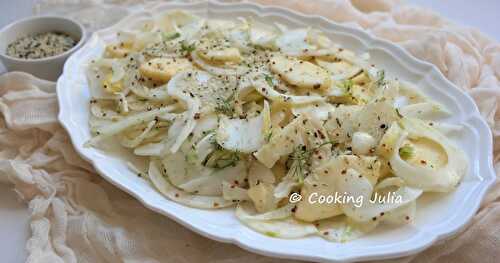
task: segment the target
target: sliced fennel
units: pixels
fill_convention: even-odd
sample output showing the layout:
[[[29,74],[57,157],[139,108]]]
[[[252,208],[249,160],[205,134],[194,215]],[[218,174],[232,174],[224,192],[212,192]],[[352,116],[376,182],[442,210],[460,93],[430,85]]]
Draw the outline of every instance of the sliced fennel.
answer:
[[[449,139],[430,126],[426,125],[426,123],[417,119],[403,118],[400,123],[405,132],[401,134],[395,143],[394,148],[395,150],[390,158],[391,166],[396,176],[400,177],[410,186],[418,188],[426,191],[449,192],[455,188],[467,171],[468,167],[467,159],[465,153],[452,144]],[[401,148],[407,139],[417,140],[422,139],[430,140],[433,145],[432,151],[439,155],[445,161],[439,162],[443,164],[434,166],[428,158],[428,156],[423,156],[417,155],[412,158],[414,162],[402,159],[397,149]],[[422,146],[417,143],[412,146],[417,149]]]
[[[154,185],[159,191],[170,199],[174,201],[191,207],[207,209],[216,209],[233,205],[234,203],[225,199],[220,197],[193,195],[185,192],[176,188],[162,175],[160,171],[158,162],[152,161],[151,160],[148,173],[149,177]]]

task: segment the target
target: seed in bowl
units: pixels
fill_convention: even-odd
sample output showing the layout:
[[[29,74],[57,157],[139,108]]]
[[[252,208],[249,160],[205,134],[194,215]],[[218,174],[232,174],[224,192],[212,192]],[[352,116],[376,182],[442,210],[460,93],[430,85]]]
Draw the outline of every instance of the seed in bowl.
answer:
[[[20,38],[8,45],[6,53],[10,56],[23,59],[38,59],[58,55],[70,49],[75,46],[77,42],[72,37],[67,34],[59,32],[47,32],[33,35],[30,35]]]

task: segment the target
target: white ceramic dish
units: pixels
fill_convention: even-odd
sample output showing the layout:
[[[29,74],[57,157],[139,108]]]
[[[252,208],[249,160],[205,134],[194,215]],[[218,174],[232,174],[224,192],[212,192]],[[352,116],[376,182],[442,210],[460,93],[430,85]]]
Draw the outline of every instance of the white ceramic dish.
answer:
[[[85,40],[85,31],[82,25],[72,19],[54,16],[34,16],[11,23],[0,30],[0,58],[4,65],[8,71],[18,71],[27,72],[43,79],[55,81],[62,72],[64,63],[69,56],[82,46]],[[65,52],[54,56],[38,59],[22,59],[9,56],[6,53],[7,46],[11,43],[24,36],[52,31],[65,33],[70,36],[77,42],[75,46]]]
[[[481,117],[472,99],[460,91],[444,78],[433,65],[415,59],[402,49],[388,42],[377,39],[359,30],[336,24],[317,16],[306,16],[285,9],[274,7],[264,7],[249,3],[225,4],[214,2],[192,4],[167,3],[148,8],[125,19],[113,27],[100,31],[93,35],[86,45],[72,56],[66,63],[63,75],[59,78],[57,88],[60,107],[59,120],[69,133],[76,150],[86,159],[90,161],[101,175],[116,186],[131,194],[149,208],[173,219],[187,227],[209,238],[224,242],[230,242],[254,252],[270,256],[326,262],[369,260],[398,257],[420,252],[435,242],[451,236],[465,226],[477,210],[486,191],[496,178],[492,165],[492,137],[488,127]],[[82,144],[90,138],[88,126],[89,110],[89,93],[84,72],[86,66],[91,59],[99,57],[104,49],[104,43],[113,40],[116,30],[134,26],[156,15],[174,9],[183,9],[202,16],[233,18],[240,16],[252,16],[265,21],[273,21],[292,26],[314,26],[326,32],[334,41],[358,52],[365,51],[370,52],[374,63],[385,69],[388,74],[416,83],[427,94],[447,107],[454,114],[444,122],[464,125],[463,132],[455,134],[452,139],[467,152],[470,162],[470,170],[457,190],[449,195],[428,194],[419,199],[416,221],[412,224],[395,228],[383,227],[363,238],[347,243],[331,243],[319,237],[312,237],[294,240],[277,239],[262,235],[248,228],[238,221],[231,210],[208,211],[186,207],[171,201],[164,197],[145,181],[129,171],[122,158],[113,156],[92,148],[84,148]]]

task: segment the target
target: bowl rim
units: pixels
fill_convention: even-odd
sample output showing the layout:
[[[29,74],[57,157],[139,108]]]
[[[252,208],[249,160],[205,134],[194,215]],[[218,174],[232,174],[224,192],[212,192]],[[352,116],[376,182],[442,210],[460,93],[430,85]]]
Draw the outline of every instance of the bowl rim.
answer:
[[[36,15],[34,16],[30,16],[22,19],[16,20],[1,28],[0,31],[0,39],[2,39],[3,34],[19,25],[23,23],[32,23],[42,19],[58,19],[67,23],[71,23],[77,26],[81,35],[79,40],[73,47],[66,51],[57,55],[34,59],[23,59],[10,56],[6,54],[5,50],[0,50],[0,57],[2,58],[21,63],[33,63],[46,62],[56,60],[60,58],[66,57],[81,47],[82,47],[87,37],[87,33],[83,25],[79,22],[73,19],[64,16],[50,15]]]

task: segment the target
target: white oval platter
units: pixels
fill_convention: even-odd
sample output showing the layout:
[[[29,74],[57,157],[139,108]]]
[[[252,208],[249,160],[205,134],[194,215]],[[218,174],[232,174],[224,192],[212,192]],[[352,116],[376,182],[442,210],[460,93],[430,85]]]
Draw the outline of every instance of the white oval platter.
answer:
[[[93,164],[96,170],[108,181],[135,197],[147,207],[174,220],[206,237],[223,242],[233,243],[245,249],[268,256],[323,262],[339,262],[381,259],[399,257],[419,252],[436,242],[452,236],[468,223],[477,210],[487,190],[495,180],[495,173],[492,166],[492,136],[489,128],[480,115],[472,99],[446,80],[436,67],[428,63],[418,60],[398,46],[376,38],[360,30],[334,23],[322,17],[305,15],[277,7],[265,7],[249,3],[222,3],[209,1],[200,3],[166,3],[148,6],[142,11],[133,14],[112,27],[96,32],[82,48],[69,58],[57,83],[57,91],[60,109],[59,120],[68,132],[74,146],[81,156]],[[463,125],[464,129],[451,138],[469,155],[470,170],[456,191],[447,195],[427,194],[419,200],[416,219],[412,224],[394,228],[383,227],[363,238],[346,243],[331,243],[319,237],[312,237],[290,240],[272,238],[253,231],[238,221],[232,209],[210,211],[191,208],[176,203],[164,197],[147,182],[129,170],[124,159],[93,148],[86,148],[82,146],[91,136],[88,126],[90,97],[84,69],[92,59],[97,58],[102,54],[105,44],[115,38],[117,30],[132,27],[159,14],[175,9],[185,10],[207,18],[219,18],[254,17],[260,21],[276,22],[292,27],[312,26],[325,32],[333,41],[357,52],[370,52],[373,61],[379,68],[384,68],[389,76],[394,76],[417,84],[425,94],[447,107],[453,114],[444,122]]]

